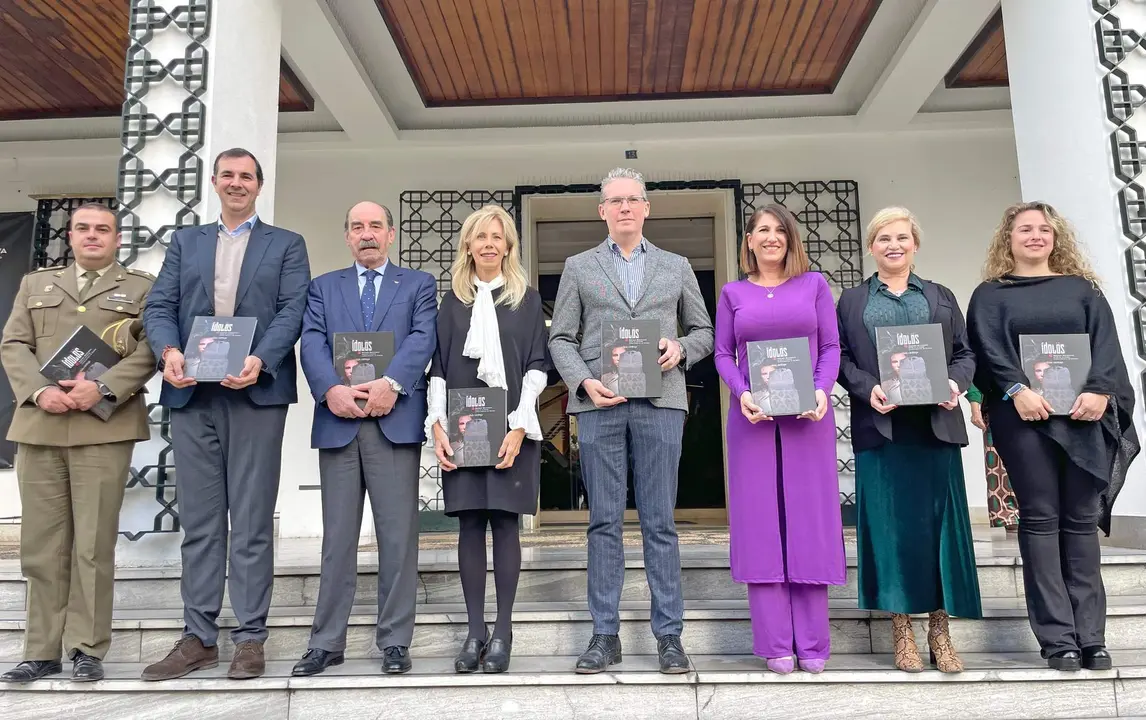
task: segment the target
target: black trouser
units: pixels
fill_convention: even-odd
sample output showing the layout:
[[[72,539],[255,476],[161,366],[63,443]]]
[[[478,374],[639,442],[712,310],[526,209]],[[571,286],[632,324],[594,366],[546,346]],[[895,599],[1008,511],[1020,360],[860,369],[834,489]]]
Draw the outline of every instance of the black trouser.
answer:
[[[1101,575],[1101,556],[1097,525],[1100,509],[1099,485],[1095,477],[1071,462],[1066,453],[1058,444],[1037,430],[1033,424],[1022,421],[1011,407],[992,409],[990,417],[991,428],[997,449],[1010,476],[1020,510],[1019,543],[1029,619],[1044,656],[1105,644],[1106,598]]]

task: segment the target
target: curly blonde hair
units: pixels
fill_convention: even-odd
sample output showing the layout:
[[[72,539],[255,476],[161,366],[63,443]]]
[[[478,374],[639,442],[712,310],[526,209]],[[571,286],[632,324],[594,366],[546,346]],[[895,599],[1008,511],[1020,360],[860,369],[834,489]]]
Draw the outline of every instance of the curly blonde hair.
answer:
[[[1014,204],[1007,208],[990,242],[983,270],[983,278],[987,281],[994,281],[1012,273],[1016,266],[1011,247],[1011,237],[1017,216],[1028,211],[1037,210],[1043,214],[1054,233],[1054,245],[1048,262],[1050,270],[1055,273],[1081,277],[1091,282],[1096,288],[1100,287],[1100,279],[1079,247],[1074,230],[1071,225],[1053,206],[1041,201]]]

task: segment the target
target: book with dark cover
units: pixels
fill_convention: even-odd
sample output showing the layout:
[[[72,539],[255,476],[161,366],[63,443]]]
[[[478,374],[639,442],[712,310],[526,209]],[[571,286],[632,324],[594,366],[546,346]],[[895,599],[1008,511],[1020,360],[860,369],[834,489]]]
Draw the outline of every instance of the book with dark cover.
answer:
[[[815,410],[817,404],[815,394],[812,359],[809,338],[802,337],[767,341],[755,341],[747,343],[750,386],[754,402],[767,417],[792,416]]]
[[[333,357],[335,371],[343,385],[356,385],[373,381],[383,377],[394,354],[394,336],[392,332],[357,332],[335,333]]]
[[[949,401],[951,393],[941,324],[923,324],[919,325],[876,327],[876,336],[880,367],[880,384],[891,405],[902,406],[931,405]]]
[[[654,398],[662,395],[662,375],[658,360],[662,352],[658,347],[661,336],[660,322],[656,320],[610,320],[604,322],[602,331],[601,382],[612,392],[626,398]]]
[[[499,388],[478,387],[447,389],[448,434],[453,452],[451,460],[458,467],[473,467],[492,466],[501,462],[497,456],[507,432],[508,415],[506,391]]]
[[[86,380],[96,380],[105,372],[119,362],[120,356],[91,330],[82,324],[72,334],[48,360],[40,369],[42,375],[54,383],[75,379],[81,372]],[[105,398],[101,398],[89,411],[104,421],[108,420],[116,406]]]
[[[1054,415],[1068,415],[1087,380],[1092,360],[1089,334],[1049,334],[1045,335],[1020,335],[1020,352],[1023,369],[1028,379],[1028,386],[1046,400],[1052,407]]]
[[[200,382],[220,382],[229,375],[238,377],[243,369],[245,358],[250,355],[257,318],[238,317],[197,316],[194,321],[184,355],[185,361],[184,375]]]

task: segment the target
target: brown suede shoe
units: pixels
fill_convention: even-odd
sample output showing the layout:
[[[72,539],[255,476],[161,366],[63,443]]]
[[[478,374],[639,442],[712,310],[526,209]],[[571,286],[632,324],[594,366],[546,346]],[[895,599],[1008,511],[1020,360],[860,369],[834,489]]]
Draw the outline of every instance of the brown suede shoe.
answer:
[[[237,644],[234,656],[228,674],[229,679],[250,679],[262,676],[265,672],[265,661],[263,644],[255,641],[245,641]]]
[[[160,681],[180,678],[196,670],[213,668],[218,665],[218,646],[205,647],[197,636],[183,636],[177,643],[172,650],[164,659],[145,668],[140,677],[145,681]]]

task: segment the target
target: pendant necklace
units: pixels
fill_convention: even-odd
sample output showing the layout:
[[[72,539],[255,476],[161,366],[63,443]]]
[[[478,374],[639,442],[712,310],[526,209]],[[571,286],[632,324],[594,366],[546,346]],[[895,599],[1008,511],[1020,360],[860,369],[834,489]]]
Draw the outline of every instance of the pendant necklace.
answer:
[[[767,298],[774,298],[774,292],[778,285],[771,288],[761,285],[761,287],[767,291]]]

